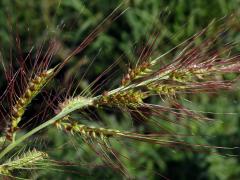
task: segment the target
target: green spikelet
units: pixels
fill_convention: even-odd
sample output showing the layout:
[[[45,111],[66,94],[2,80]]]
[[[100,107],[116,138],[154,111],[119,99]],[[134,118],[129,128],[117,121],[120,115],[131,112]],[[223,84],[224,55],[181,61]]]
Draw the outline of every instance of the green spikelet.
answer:
[[[124,133],[120,131],[115,129],[110,129],[97,127],[89,126],[82,124],[79,123],[75,121],[71,121],[66,117],[61,120],[57,121],[55,124],[58,129],[68,131],[66,132],[71,132],[72,134],[79,133],[81,136],[88,137],[96,138],[99,137],[102,139],[103,139],[106,137],[113,137],[122,136],[123,134]]]
[[[153,91],[151,92],[156,93],[160,95],[171,96],[175,96],[178,91],[184,90],[188,87],[184,84],[178,83],[173,83],[169,84],[161,83],[151,83],[147,85],[148,90]]]
[[[128,91],[113,93],[115,94],[108,95],[107,93],[103,94],[100,98],[95,101],[95,104],[98,105],[105,105],[113,107],[135,107],[143,103],[143,101],[141,101],[145,98],[145,94],[142,91],[138,90],[126,90]]]
[[[123,86],[130,84],[132,81],[138,79],[147,75],[153,70],[149,69],[150,63],[148,61],[144,61],[143,63],[132,69],[129,68],[127,74],[123,77],[121,82]]]
[[[35,149],[31,150],[27,151],[29,152],[23,153],[22,155],[12,158],[14,159],[9,159],[4,163],[0,165],[0,173],[1,175],[5,175],[7,176],[11,175],[11,172],[18,169],[18,170],[21,169],[30,168],[35,166],[39,163],[45,159],[47,159],[48,155],[46,153],[39,151],[38,151]]]

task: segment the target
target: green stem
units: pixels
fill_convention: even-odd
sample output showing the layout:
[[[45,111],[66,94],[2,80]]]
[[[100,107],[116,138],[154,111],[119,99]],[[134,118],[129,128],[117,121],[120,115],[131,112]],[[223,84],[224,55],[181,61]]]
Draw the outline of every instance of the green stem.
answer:
[[[29,137],[42,129],[52,124],[59,119],[64,117],[64,114],[60,114],[56,116],[42,124],[25,134],[13,142],[3,150],[0,154],[0,159],[4,156],[15,147]]]

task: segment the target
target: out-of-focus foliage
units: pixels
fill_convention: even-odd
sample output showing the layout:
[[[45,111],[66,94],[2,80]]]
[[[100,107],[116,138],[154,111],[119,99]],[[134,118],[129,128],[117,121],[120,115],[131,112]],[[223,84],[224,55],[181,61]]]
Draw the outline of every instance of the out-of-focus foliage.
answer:
[[[155,54],[160,54],[165,52],[208,25],[212,20],[220,18],[231,13],[236,13],[240,5],[240,0],[174,0],[170,1],[164,0],[130,0],[124,3],[122,9],[130,7],[128,11],[119,19],[111,24],[85,51],[73,60],[63,72],[64,76],[75,76],[74,72],[82,65],[78,62],[85,60],[87,64],[97,55],[96,59],[82,86],[85,86],[124,53],[125,57],[120,63],[123,72],[127,66],[124,64],[136,60],[136,46],[144,44],[154,31],[159,31],[159,38]],[[20,35],[22,52],[28,52],[32,45],[37,45],[47,38],[56,37],[65,51],[60,52],[57,61],[61,60],[68,52],[78,45],[85,36],[108,14],[122,1],[98,0],[94,1],[74,0],[43,0],[39,1],[29,0],[22,0],[16,1],[0,0],[0,42],[2,58],[7,62],[10,55],[9,49],[16,47],[14,37]],[[184,150],[180,151],[155,145],[151,145],[132,141],[128,143],[130,147],[121,146],[118,142],[113,142],[113,147],[119,150],[121,154],[131,157],[130,161],[126,161],[127,165],[138,179],[157,179],[161,178],[160,174],[172,179],[224,179],[240,179],[240,157],[226,157],[215,154],[206,154]],[[196,139],[200,143],[208,143],[226,146],[240,146],[240,120],[238,114],[225,115],[220,113],[240,113],[239,97],[238,89],[233,93],[220,93],[216,96],[199,95],[191,98],[192,103],[186,102],[186,106],[190,106],[197,110],[207,112],[217,112],[212,116],[217,121],[204,127],[193,124],[201,136]],[[39,176],[42,179],[82,179],[100,179],[104,178],[115,179],[122,179],[107,167],[95,167],[87,162],[100,163],[99,159],[84,145],[73,138],[51,129],[48,134],[44,136],[49,142],[47,146],[51,157],[61,160],[77,162],[77,166],[69,167],[69,171],[75,171],[79,173],[61,173],[50,170],[41,172]],[[99,112],[106,125],[118,129],[124,129],[131,128],[131,122],[128,116],[115,117],[117,116],[104,112]],[[240,40],[240,34],[233,34],[231,38],[236,41]],[[228,28],[240,28],[230,24]],[[63,146],[66,141],[70,143]],[[76,75],[75,79],[81,79]],[[4,80],[0,77],[0,82]]]

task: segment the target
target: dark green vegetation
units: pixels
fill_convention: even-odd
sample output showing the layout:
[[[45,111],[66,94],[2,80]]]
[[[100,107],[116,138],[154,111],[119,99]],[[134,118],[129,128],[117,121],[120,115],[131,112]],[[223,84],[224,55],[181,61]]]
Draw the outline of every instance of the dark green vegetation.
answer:
[[[60,74],[59,80],[70,81],[72,76],[77,80],[81,79],[81,76],[92,60],[96,58],[90,70],[80,85],[83,89],[119,57],[124,53],[125,57],[120,61],[119,66],[122,72],[126,72],[127,64],[136,60],[136,47],[142,47],[153,31],[160,31],[157,47],[153,54],[160,54],[165,52],[208,25],[213,19],[217,19],[236,11],[240,4],[239,0],[178,0],[171,1],[151,0],[132,0],[122,6],[122,9],[131,7],[123,16],[114,22],[82,53],[74,58]],[[13,55],[17,56],[15,37],[19,34],[21,41],[21,47],[23,54],[29,51],[32,45],[39,45],[45,39],[56,37],[63,49],[54,60],[59,61],[71,50],[108,14],[117,6],[119,2],[104,0],[93,1],[89,2],[77,0],[55,0],[29,1],[25,0],[17,1],[1,0],[0,5],[0,40],[1,52],[5,61],[10,57],[9,49],[13,48]],[[240,157],[226,157],[212,153],[191,152],[190,150],[183,150],[131,141],[127,143],[128,147],[113,141],[113,147],[119,150],[124,155],[131,157],[126,165],[138,179],[159,179],[162,175],[172,179],[238,179],[240,175]],[[220,92],[216,95],[195,95],[190,97],[191,103],[183,101],[187,106],[199,111],[220,113],[216,114],[206,113],[212,118],[217,119],[214,123],[199,125],[193,124],[193,128],[199,136],[194,143],[210,144],[229,147],[240,146],[240,121],[239,117],[240,109],[239,102],[240,94],[237,87],[233,93]],[[74,179],[100,179],[104,178],[121,179],[121,177],[107,167],[95,167],[100,161],[92,151],[76,139],[54,129],[50,129],[48,133],[44,133],[38,138],[40,148],[47,149],[50,157],[64,161],[76,161],[77,166],[67,168],[71,173],[44,170],[40,172],[40,179],[64,179],[68,177]],[[128,116],[116,115],[101,110],[98,114],[107,126],[119,129],[126,129],[132,126]],[[240,28],[240,24],[229,24],[229,28],[234,32]],[[233,33],[231,39],[240,41],[240,35]],[[110,88],[116,84],[107,83],[106,87]],[[115,78],[122,79],[120,73]],[[57,82],[51,86],[56,86],[61,83]],[[237,113],[235,114],[220,114],[222,113]],[[138,128],[143,128],[140,123]],[[0,77],[1,83],[4,77]]]

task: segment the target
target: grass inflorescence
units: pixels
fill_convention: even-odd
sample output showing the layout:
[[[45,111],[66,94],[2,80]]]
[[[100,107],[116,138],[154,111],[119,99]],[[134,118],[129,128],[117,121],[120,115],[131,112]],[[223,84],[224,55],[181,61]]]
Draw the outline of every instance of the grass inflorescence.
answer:
[[[48,155],[44,152],[38,151],[35,149],[31,150],[27,150],[29,151],[23,153],[20,155],[16,155],[15,157],[11,158],[10,157],[7,161],[0,165],[0,173],[1,175],[12,176],[12,171],[19,170],[23,170],[27,168],[29,169],[34,168],[36,168],[36,166],[40,166],[48,157]]]
[[[36,95],[38,94],[49,79],[53,74],[53,69],[49,69],[51,70],[44,71],[29,81],[28,85],[25,91],[21,97],[17,100],[15,105],[13,106],[10,119],[10,125],[8,125],[7,130],[7,139],[12,140],[14,140],[13,134],[17,131],[18,127],[18,123],[20,122],[23,115],[27,107],[31,102]]]
[[[219,79],[219,77],[228,74],[236,74],[240,71],[239,54],[233,54],[231,50],[232,46],[228,44],[224,44],[225,50],[220,52],[213,48],[221,34],[218,32],[215,38],[204,39],[202,36],[206,35],[207,28],[188,39],[178,46],[158,57],[152,57],[152,53],[157,37],[150,43],[149,48],[144,48],[135,65],[129,68],[119,83],[119,87],[112,89],[108,89],[97,95],[93,92],[91,96],[85,96],[84,92],[75,96],[70,96],[71,88],[64,99],[56,98],[46,102],[44,113],[51,115],[53,108],[55,114],[49,119],[44,119],[41,123],[36,126],[24,129],[19,126],[27,109],[31,107],[33,99],[42,92],[44,86],[48,84],[70,59],[73,56],[80,52],[95,39],[100,32],[103,23],[99,26],[72,52],[59,64],[50,69],[50,61],[55,53],[51,51],[47,52],[43,61],[37,70],[38,59],[33,68],[36,72],[32,78],[24,77],[25,82],[20,94],[15,93],[16,100],[12,100],[8,105],[11,113],[6,112],[3,105],[5,94],[1,95],[1,105],[3,113],[7,114],[6,118],[7,124],[6,132],[1,139],[0,143],[1,147],[0,158],[0,174],[7,176],[14,176],[14,171],[20,169],[30,169],[34,166],[45,166],[41,162],[47,160],[47,154],[43,152],[33,149],[16,156],[6,159],[7,155],[11,153],[27,139],[31,137],[46,127],[57,128],[71,134],[75,137],[79,137],[94,150],[101,150],[101,157],[106,164],[110,163],[114,169],[119,170],[124,175],[129,178],[128,171],[115,151],[114,151],[109,139],[125,140],[124,139],[135,140],[158,145],[172,147],[186,147],[193,150],[220,149],[233,150],[234,148],[187,142],[184,137],[187,135],[172,132],[163,128],[161,123],[164,119],[168,124],[179,125],[191,131],[190,123],[181,122],[190,118],[200,120],[205,120],[201,113],[199,114],[190,109],[184,107],[178,100],[182,96],[189,93],[210,92],[215,92],[222,89],[229,90],[237,80],[237,77],[230,80]],[[136,127],[135,131],[114,129],[85,124],[81,119],[90,120],[91,109],[97,110],[107,108],[111,110],[121,110],[147,122],[146,128],[141,131]],[[6,93],[8,98],[15,92],[12,88],[11,82],[19,80],[12,74],[6,91],[11,91],[11,93]],[[162,128],[166,131],[149,132],[149,124],[154,125],[154,128]],[[162,62],[173,51],[177,52],[172,61]],[[114,20],[120,15],[112,13],[104,22],[108,22],[108,20]],[[151,103],[151,98],[157,99],[162,105]],[[168,119],[168,114],[175,114],[175,120]],[[200,36],[205,40],[200,43],[195,42]],[[24,76],[22,64],[19,71],[21,76]],[[97,82],[97,79],[94,83],[89,85],[88,90]],[[30,121],[34,123],[34,116]],[[5,143],[6,139],[11,141]],[[74,90],[74,94],[78,91]]]

